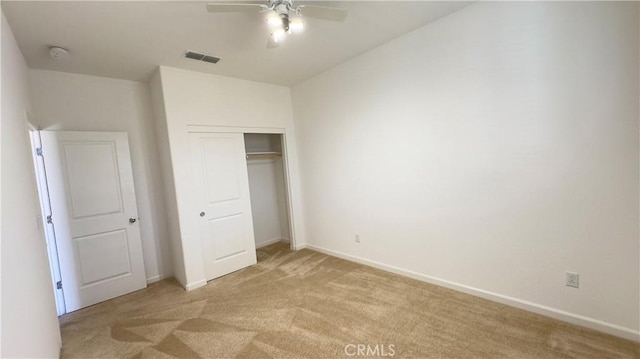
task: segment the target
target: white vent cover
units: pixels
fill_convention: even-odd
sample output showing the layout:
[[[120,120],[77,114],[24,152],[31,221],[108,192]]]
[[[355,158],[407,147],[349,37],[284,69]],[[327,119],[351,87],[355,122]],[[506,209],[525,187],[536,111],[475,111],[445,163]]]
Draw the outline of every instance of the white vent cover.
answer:
[[[215,64],[220,61],[220,58],[202,53],[199,53],[194,51],[186,50],[183,57],[195,60],[207,62]]]

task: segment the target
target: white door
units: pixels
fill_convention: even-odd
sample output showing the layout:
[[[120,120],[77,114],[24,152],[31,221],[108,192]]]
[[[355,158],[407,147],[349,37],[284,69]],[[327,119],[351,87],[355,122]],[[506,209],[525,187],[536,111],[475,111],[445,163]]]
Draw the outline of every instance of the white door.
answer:
[[[42,148],[51,202],[66,309],[69,312],[146,287],[144,267],[127,133],[41,131]]]
[[[203,255],[205,274],[208,281],[256,263],[256,258],[247,169],[243,133],[190,133],[190,148],[195,187],[197,192],[196,207],[193,215],[198,216]]]

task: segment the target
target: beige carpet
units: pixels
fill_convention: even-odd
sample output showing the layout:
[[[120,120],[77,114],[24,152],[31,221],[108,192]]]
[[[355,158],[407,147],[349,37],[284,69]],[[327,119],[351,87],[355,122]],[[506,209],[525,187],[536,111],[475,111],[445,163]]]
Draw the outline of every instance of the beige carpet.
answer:
[[[371,357],[422,358],[640,358],[640,345],[468,295],[391,274],[308,250],[293,252],[285,244],[276,244],[257,251],[259,264],[211,282],[205,287],[187,293],[171,280],[162,281],[140,291],[66,315],[61,318],[64,358],[276,358]]]

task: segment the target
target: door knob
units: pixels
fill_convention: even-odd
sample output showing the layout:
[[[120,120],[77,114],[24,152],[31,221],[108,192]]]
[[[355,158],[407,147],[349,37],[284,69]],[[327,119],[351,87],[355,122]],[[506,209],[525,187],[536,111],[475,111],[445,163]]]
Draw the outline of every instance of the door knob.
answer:
[[[130,217],[129,219],[129,223],[132,224],[136,222],[137,220],[137,218],[135,217]]]
[[[200,217],[204,217],[205,216],[205,212],[200,212],[199,216],[200,214]]]

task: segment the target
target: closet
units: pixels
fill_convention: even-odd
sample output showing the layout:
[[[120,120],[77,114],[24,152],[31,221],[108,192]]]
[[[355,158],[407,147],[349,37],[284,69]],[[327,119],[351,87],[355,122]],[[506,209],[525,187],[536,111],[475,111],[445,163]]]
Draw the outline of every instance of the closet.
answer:
[[[173,275],[187,291],[206,285],[208,281],[247,267],[256,263],[256,247],[275,241],[288,240],[295,249],[303,247],[306,242],[304,237],[305,229],[302,217],[296,143],[290,100],[290,90],[285,87],[228,78],[160,66],[150,81],[152,103],[157,120],[156,131],[165,192],[165,207],[173,260]]]
[[[290,243],[290,231],[287,195],[282,153],[282,134],[245,133],[244,137],[250,193],[254,235],[256,248],[262,247],[282,241]]]

